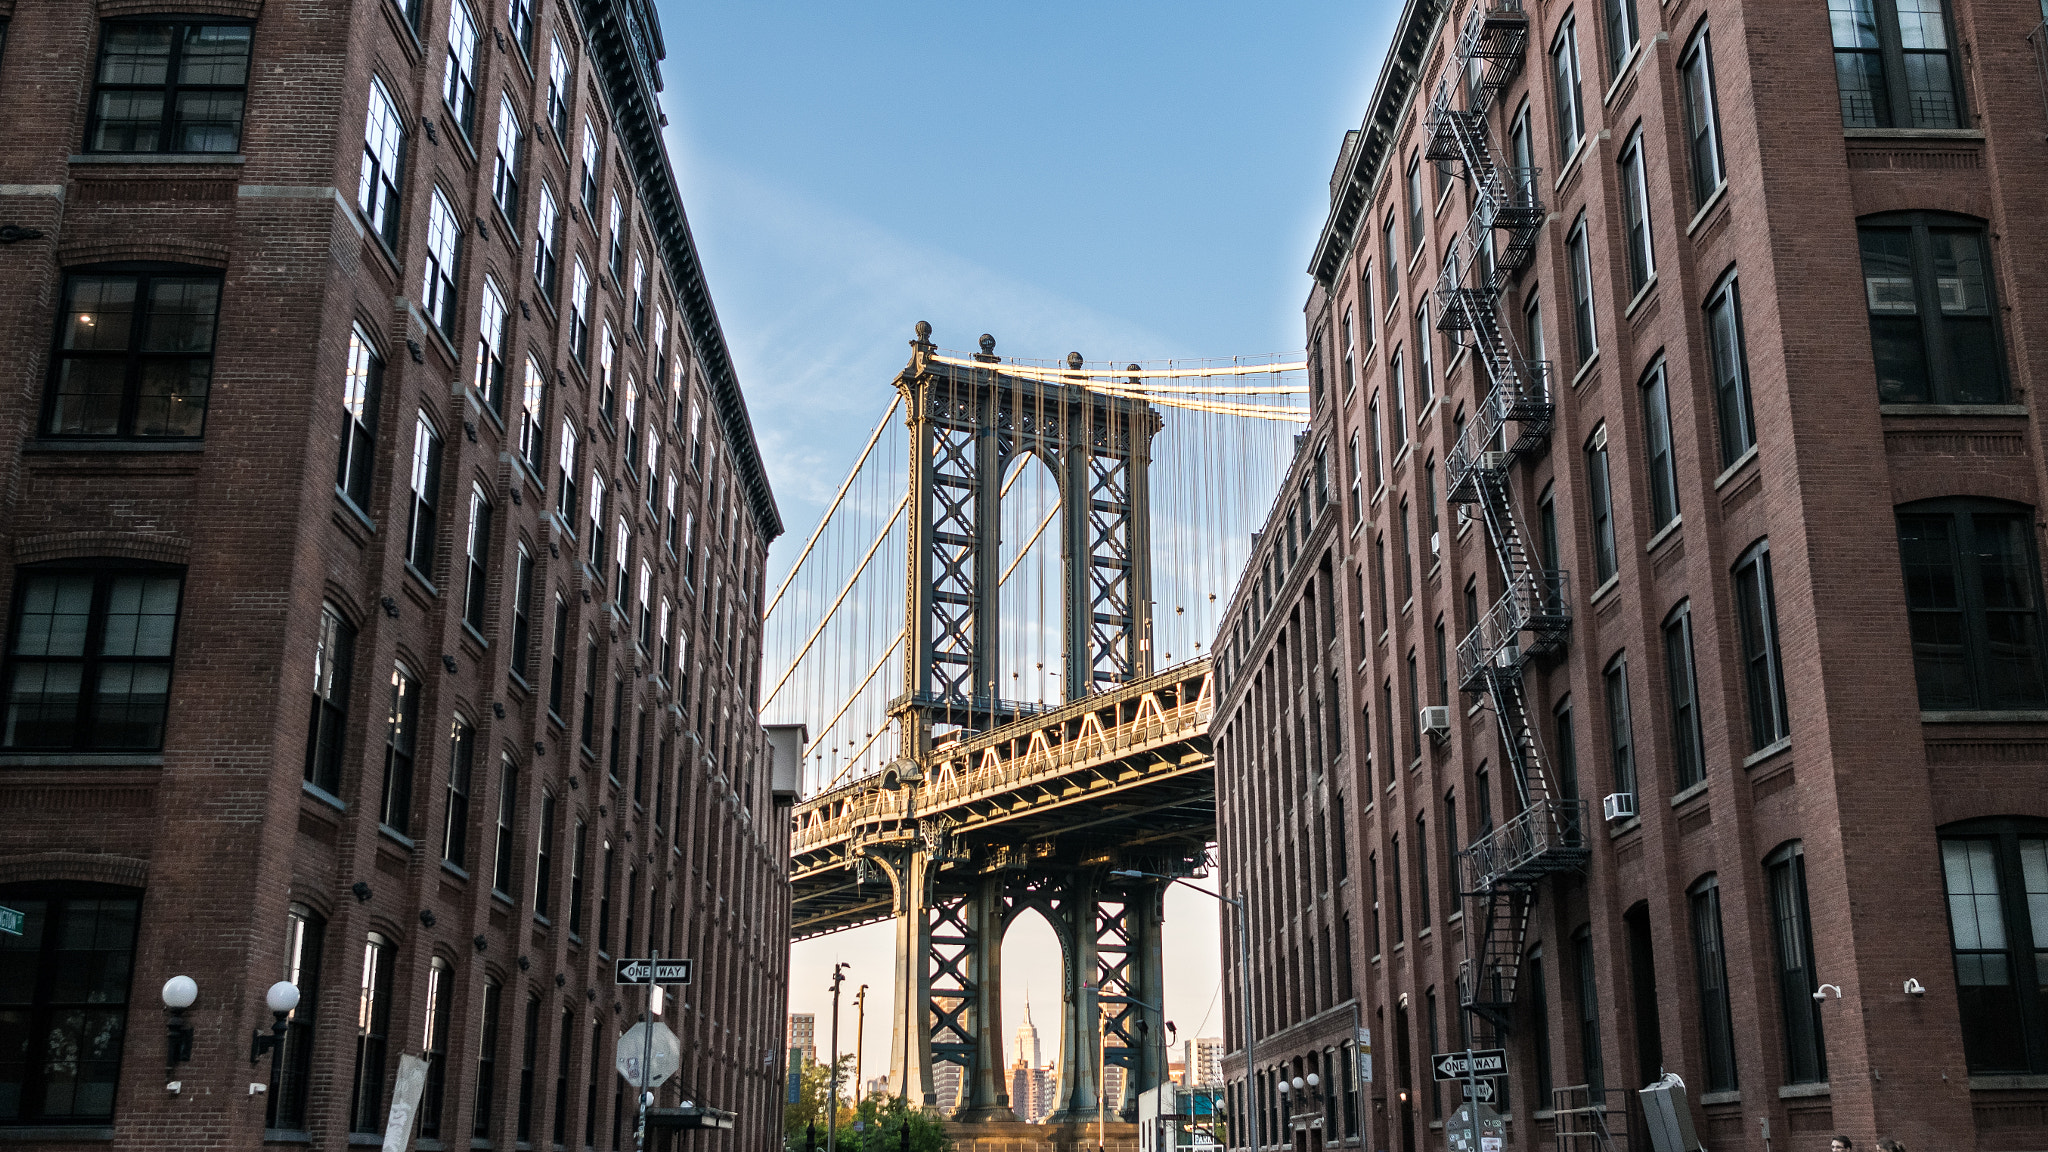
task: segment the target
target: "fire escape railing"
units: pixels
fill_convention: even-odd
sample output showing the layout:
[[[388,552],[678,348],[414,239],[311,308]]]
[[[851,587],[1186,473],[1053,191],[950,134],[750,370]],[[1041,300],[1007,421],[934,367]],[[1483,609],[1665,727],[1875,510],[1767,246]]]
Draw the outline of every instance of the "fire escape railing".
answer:
[[[1510,1024],[1534,889],[1544,876],[1582,866],[1587,854],[1582,800],[1553,795],[1524,693],[1523,672],[1530,659],[1561,647],[1570,631],[1569,574],[1533,558],[1514,511],[1509,473],[1516,460],[1546,443],[1555,417],[1547,365],[1521,356],[1499,306],[1506,285],[1533,261],[1545,212],[1536,168],[1500,163],[1491,140],[1492,111],[1524,62],[1530,31],[1522,0],[1479,0],[1457,36],[1457,57],[1431,99],[1429,158],[1461,163],[1474,195],[1471,216],[1449,247],[1436,291],[1439,328],[1471,347],[1489,389],[1445,459],[1450,502],[1477,505],[1503,576],[1503,593],[1457,646],[1460,688],[1491,699],[1519,805],[1517,815],[1458,852],[1460,894],[1475,903],[1475,915],[1467,917],[1460,1003],[1500,1033]]]

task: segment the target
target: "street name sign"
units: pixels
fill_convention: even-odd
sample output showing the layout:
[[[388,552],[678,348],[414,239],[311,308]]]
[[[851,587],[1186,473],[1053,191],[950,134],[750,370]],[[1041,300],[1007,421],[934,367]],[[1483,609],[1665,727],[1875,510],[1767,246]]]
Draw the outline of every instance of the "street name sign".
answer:
[[[616,985],[636,985],[665,984],[686,985],[691,982],[692,959],[679,959],[621,958],[616,960]]]
[[[1504,1049],[1472,1050],[1431,1055],[1431,1064],[1437,1081],[1463,1080],[1472,1077],[1493,1077],[1505,1074],[1507,1053]]]
[[[1475,1099],[1484,1103],[1491,1104],[1496,1101],[1497,1091],[1493,1079],[1462,1081],[1463,1098],[1468,1101]]]
[[[0,906],[0,932],[20,936],[24,934],[25,916],[23,912],[10,907]]]

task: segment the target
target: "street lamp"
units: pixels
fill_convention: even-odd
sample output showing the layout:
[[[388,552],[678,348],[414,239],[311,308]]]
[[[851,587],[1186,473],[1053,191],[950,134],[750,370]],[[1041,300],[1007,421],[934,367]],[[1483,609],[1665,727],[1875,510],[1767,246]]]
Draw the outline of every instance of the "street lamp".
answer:
[[[830,1082],[828,1117],[827,1152],[836,1152],[836,1115],[838,1095],[838,1039],[840,987],[845,978],[844,970],[851,966],[846,962],[837,962],[834,968],[832,980],[833,1012],[829,1074]]]
[[[167,1079],[175,1075],[176,1064],[191,1060],[193,1029],[184,1019],[183,1013],[196,1002],[199,990],[195,981],[190,976],[178,975],[167,980],[162,990],[162,1000],[169,1013],[167,1025]]]
[[[270,1084],[275,1084],[278,1078],[281,1053],[288,1026],[287,1019],[300,1003],[300,991],[292,982],[280,980],[269,987],[265,999],[266,1007],[273,1013],[274,1021],[268,1035],[257,1029],[252,1036],[251,1063],[255,1065],[266,1052],[271,1056]],[[251,1084],[252,1095],[265,1086]]]
[[[1240,951],[1239,973],[1241,1010],[1245,1043],[1246,1095],[1244,1112],[1246,1117],[1249,1147],[1255,1152],[1260,1148],[1258,1136],[1258,1109],[1254,1100],[1256,1068],[1250,981],[1251,960],[1248,935],[1248,910],[1245,897],[1231,897],[1189,883],[1186,878],[1128,869],[1110,871],[1108,875],[1129,879],[1150,878],[1181,884],[1191,890],[1218,900],[1233,909]]]

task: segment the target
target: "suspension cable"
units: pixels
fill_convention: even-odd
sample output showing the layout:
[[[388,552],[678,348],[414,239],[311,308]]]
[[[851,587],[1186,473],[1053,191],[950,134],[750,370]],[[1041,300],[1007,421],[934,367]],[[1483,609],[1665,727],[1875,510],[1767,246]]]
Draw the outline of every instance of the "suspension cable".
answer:
[[[889,521],[875,539],[815,628],[792,658],[790,663],[759,707],[763,711],[790,678],[846,598],[861,574],[890,534],[907,507],[909,496],[907,492],[899,502]]]
[[[787,575],[764,610],[763,619],[772,613],[821,536],[866,462],[901,402],[899,393],[876,426],[856,463],[850,471]]]

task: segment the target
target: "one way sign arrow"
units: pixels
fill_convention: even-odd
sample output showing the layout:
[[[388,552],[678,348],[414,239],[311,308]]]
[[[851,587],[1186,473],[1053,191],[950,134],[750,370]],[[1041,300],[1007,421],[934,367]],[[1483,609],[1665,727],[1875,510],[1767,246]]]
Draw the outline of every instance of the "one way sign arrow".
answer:
[[[1493,1077],[1505,1074],[1507,1053],[1504,1048],[1436,1054],[1430,1058],[1436,1081],[1462,1080],[1474,1077]]]
[[[620,985],[639,984],[690,984],[692,960],[686,959],[618,958],[616,962],[615,983]]]

